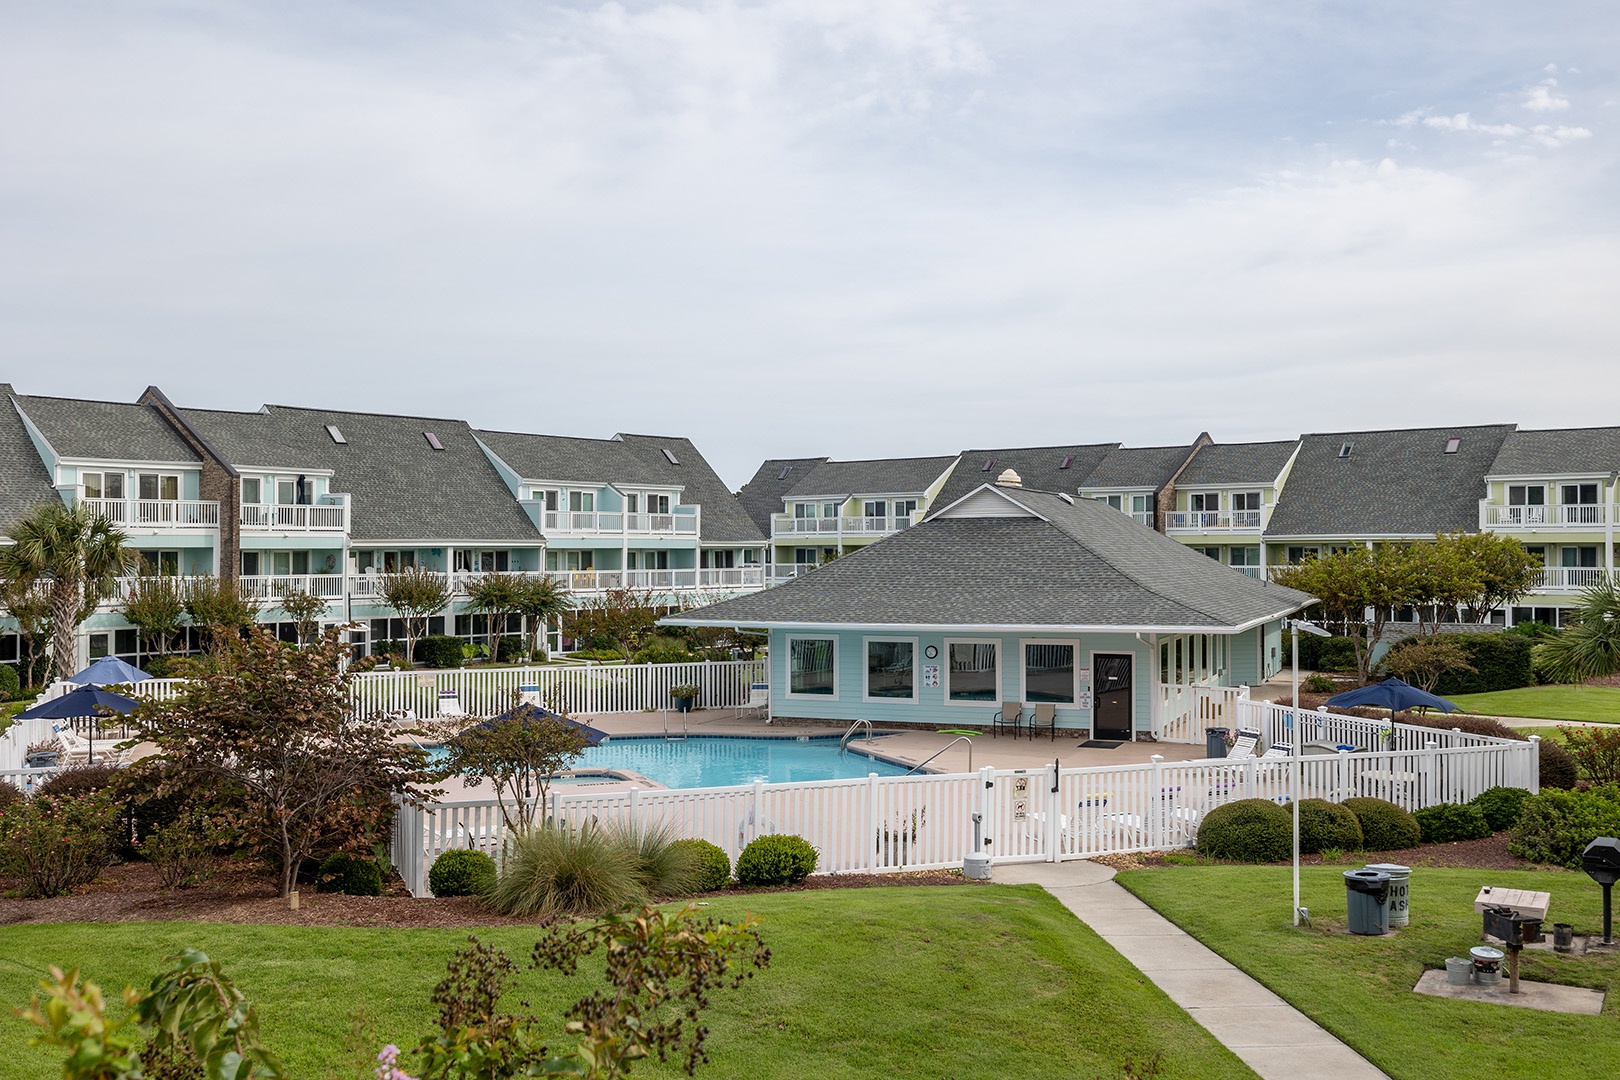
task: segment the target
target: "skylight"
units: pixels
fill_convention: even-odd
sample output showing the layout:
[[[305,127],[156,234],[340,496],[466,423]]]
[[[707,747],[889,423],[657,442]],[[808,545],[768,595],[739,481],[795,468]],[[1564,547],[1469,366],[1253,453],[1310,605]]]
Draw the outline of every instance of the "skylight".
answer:
[[[1341,446],[1338,455],[1341,459],[1350,457],[1353,450],[1354,442],[1346,440]]]
[[[334,443],[342,445],[346,443],[346,439],[336,425],[332,424],[326,424],[324,428]]]
[[[778,477],[779,481],[785,480],[788,477],[792,470],[792,466],[786,466],[781,472]]]
[[[436,451],[443,451],[444,447],[436,434],[430,431],[423,431],[424,437],[431,448]]]
[[[671,450],[666,447],[661,448],[663,454],[670,464],[675,465],[679,465],[680,463],[676,456]]]
[[[1454,454],[1458,452],[1460,448],[1461,439],[1458,437],[1451,437],[1447,439],[1443,452],[1446,454]]]
[[[1074,498],[1067,493],[1058,493],[1059,498],[1068,504],[1074,505]]]
[[[986,472],[990,471],[995,466],[995,459],[991,458],[986,461],[981,470],[981,471]]]
[[[1062,470],[1066,470],[1071,467],[1074,459],[1073,455],[1068,455],[1063,458],[1058,469]]]

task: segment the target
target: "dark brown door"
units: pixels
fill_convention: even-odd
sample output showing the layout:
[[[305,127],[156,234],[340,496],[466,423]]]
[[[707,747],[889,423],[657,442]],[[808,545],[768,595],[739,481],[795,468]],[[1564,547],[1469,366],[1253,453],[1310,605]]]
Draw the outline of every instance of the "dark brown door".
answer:
[[[1132,674],[1133,658],[1130,654],[1093,654],[1094,701],[1093,706],[1093,738],[1130,741],[1133,737],[1134,719]]]

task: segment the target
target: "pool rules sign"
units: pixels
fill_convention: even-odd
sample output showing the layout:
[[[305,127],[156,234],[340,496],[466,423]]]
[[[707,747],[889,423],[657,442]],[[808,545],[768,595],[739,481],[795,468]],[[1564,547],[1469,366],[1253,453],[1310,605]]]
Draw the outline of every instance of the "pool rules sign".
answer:
[[[1027,819],[1029,811],[1029,786],[1030,780],[1028,776],[1014,776],[1012,785],[1013,797],[1012,809],[1014,822],[1021,822]]]

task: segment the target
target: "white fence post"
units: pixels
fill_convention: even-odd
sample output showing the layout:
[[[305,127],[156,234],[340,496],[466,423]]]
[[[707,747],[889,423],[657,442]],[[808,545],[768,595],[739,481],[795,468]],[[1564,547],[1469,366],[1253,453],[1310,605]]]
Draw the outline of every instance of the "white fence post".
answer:
[[[1166,796],[1163,786],[1163,755],[1153,754],[1150,759],[1151,765],[1151,781],[1148,796],[1149,832],[1149,850],[1157,850],[1163,847],[1163,831]]]
[[[1045,862],[1058,862],[1061,852],[1063,829],[1059,795],[1060,777],[1057,764],[1043,768],[1043,775],[1048,779],[1045,803],[1045,827],[1042,831],[1045,850]]]
[[[981,817],[982,833],[984,845],[988,848],[993,848],[992,840],[993,818],[992,793],[995,786],[994,768],[985,765],[979,772],[973,803]],[[994,851],[986,852],[991,855],[993,863]]]
[[[868,773],[866,789],[864,842],[860,865],[869,870],[878,869],[878,817],[879,819],[877,773]]]
[[[1530,745],[1530,751],[1528,755],[1528,774],[1524,779],[1524,786],[1533,794],[1540,794],[1539,771],[1539,756],[1542,737],[1538,735],[1531,735],[1528,740]]]

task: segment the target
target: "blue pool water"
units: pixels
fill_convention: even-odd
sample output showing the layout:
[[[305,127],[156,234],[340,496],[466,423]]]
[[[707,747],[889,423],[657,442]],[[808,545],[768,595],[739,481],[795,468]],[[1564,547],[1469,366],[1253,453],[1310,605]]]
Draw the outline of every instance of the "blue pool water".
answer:
[[[873,771],[881,775],[903,775],[908,769],[856,753],[839,754],[837,737],[808,738],[727,738],[694,736],[688,739],[668,741],[662,738],[614,738],[599,746],[586,749],[576,768],[626,769],[671,788],[719,787],[753,783],[757,780],[770,783],[862,778]]]

